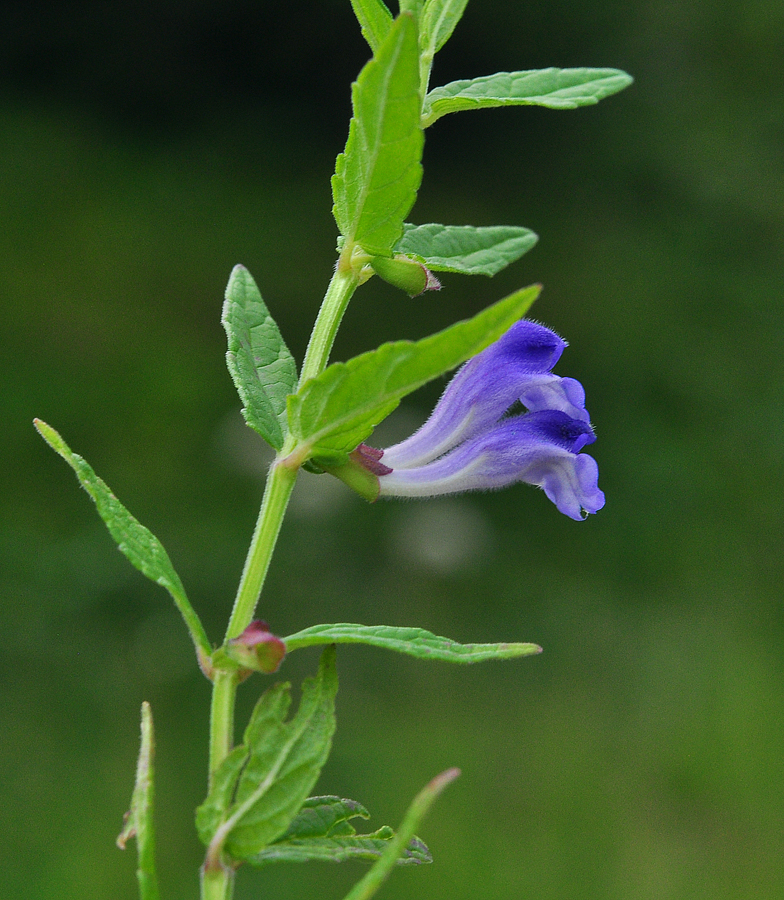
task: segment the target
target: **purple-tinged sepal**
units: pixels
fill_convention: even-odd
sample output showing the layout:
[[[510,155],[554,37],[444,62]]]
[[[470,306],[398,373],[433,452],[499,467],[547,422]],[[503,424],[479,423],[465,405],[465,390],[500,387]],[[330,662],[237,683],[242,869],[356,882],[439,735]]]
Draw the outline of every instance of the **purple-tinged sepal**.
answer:
[[[383,451],[362,443],[348,455],[348,461],[338,466],[324,466],[325,470],[342,481],[349,487],[365,499],[372,502],[378,498],[380,490],[379,476],[387,475],[393,471],[390,467],[380,462]]]
[[[276,673],[286,654],[286,646],[282,639],[271,633],[268,624],[262,620],[255,620],[248,625],[241,635],[228,641],[226,647],[226,655],[243,668],[268,674]]]

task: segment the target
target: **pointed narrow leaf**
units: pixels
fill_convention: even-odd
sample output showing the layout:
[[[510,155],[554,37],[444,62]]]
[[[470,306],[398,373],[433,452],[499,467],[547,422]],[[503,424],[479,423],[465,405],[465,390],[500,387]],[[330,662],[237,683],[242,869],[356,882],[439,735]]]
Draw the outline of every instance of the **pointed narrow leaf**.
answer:
[[[153,722],[149,703],[143,702],[141,710],[141,742],[137,765],[135,784],[131,800],[130,810],[126,815],[124,827],[117,839],[117,846],[124,850],[128,839],[136,838],[138,856],[137,878],[141,900],[159,900],[159,891],[155,860],[154,797],[154,743]]]
[[[121,551],[132,564],[147,577],[165,588],[171,595],[187,626],[201,663],[210,656],[212,649],[200,620],[190,604],[181,581],[160,541],[130,514],[84,459],[71,451],[58,432],[37,418],[34,422],[36,428],[44,439],[72,468],[81,484],[96,504],[98,512]]]
[[[334,796],[309,797],[283,836],[247,861],[260,866],[279,861],[298,862],[313,860],[332,862],[340,862],[351,859],[373,860],[379,858],[395,834],[387,825],[372,834],[357,834],[350,820],[358,817],[369,819],[369,813],[361,804]],[[426,846],[417,837],[412,839],[397,864],[419,864],[432,862],[432,858]]]
[[[440,637],[420,628],[385,626],[369,626],[346,623],[313,626],[283,639],[288,652],[309,646],[337,643],[362,643],[402,653],[422,659],[430,659],[458,663],[474,663],[490,660],[499,660],[523,657],[541,652],[541,646],[531,643],[462,644],[444,637]]]
[[[415,200],[422,176],[421,160],[424,137],[420,124],[419,60],[416,23],[410,15],[401,15],[395,22],[373,60],[364,67],[352,89],[353,114],[345,151],[338,156],[332,183],[335,220],[348,245],[355,241],[370,255],[388,255],[402,233],[403,223]]]
[[[325,649],[317,676],[304,681],[299,709],[291,720],[284,721],[290,701],[288,684],[276,685],[261,698],[246,731],[244,743],[249,749],[248,761],[239,779],[235,800],[223,829],[227,837],[226,850],[236,859],[245,859],[255,854],[284,833],[300,809],[316,781],[328,755],[335,726],[334,703],[337,686],[334,647]]]
[[[423,49],[432,58],[444,45],[450,37],[462,16],[469,0],[427,0],[422,11],[420,27],[422,38]]]
[[[361,32],[375,54],[387,36],[392,26],[393,18],[391,13],[382,0],[351,0],[353,9],[361,27]]]
[[[314,379],[307,381],[296,395],[289,398],[290,429],[300,443],[310,447],[317,464],[320,457],[334,466],[346,459],[348,454],[370,435],[374,427],[395,409],[400,399],[424,384],[461,364],[501,336],[511,325],[525,314],[538,295],[540,287],[536,285],[521,290],[498,302],[470,319],[456,324],[436,334],[416,342],[402,341],[387,344],[343,363],[333,364]]]
[[[420,824],[435,801],[445,788],[460,775],[460,770],[455,767],[439,774],[427,784],[412,801],[396,834],[383,853],[363,879],[347,894],[344,900],[367,900],[372,897],[390,874]]]
[[[626,73],[617,69],[583,68],[563,69],[550,68],[546,69],[499,73],[474,79],[456,81],[434,89],[426,95],[423,110],[423,127],[427,127],[444,115],[464,110],[523,105],[535,105],[558,109],[571,109],[596,103],[600,100],[618,92],[632,83],[633,79]]]
[[[464,274],[492,276],[519,258],[534,246],[539,238],[535,233],[523,227],[509,226],[476,227],[470,226],[448,226],[433,223],[420,226],[405,224],[403,236],[395,248],[395,252],[414,256],[430,270]]]
[[[230,752],[212,775],[208,796],[196,812],[196,827],[200,838],[205,845],[209,845],[219,827],[227,816],[227,812],[231,804],[240,774],[247,760],[249,753],[247,746],[239,745]]]
[[[256,284],[247,269],[238,264],[232,272],[226,291],[222,322],[228,338],[227,365],[244,406],[242,412],[249,426],[255,430],[276,450],[283,446],[286,430],[286,396],[296,390],[297,378],[296,364],[263,300]]]

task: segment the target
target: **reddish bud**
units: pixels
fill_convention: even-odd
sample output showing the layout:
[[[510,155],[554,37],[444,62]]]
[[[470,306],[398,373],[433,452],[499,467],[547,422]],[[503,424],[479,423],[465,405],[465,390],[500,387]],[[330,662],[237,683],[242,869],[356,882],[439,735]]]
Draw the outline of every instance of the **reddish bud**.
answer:
[[[276,672],[285,656],[286,648],[283,640],[271,633],[268,624],[262,620],[256,620],[251,622],[242,634],[228,642],[227,647],[228,656],[245,668],[269,674]]]

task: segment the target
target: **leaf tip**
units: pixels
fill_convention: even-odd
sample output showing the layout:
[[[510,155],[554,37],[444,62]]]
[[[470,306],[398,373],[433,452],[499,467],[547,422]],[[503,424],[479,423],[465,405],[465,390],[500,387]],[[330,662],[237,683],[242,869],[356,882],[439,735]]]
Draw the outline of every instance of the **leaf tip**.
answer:
[[[130,810],[124,813],[123,822],[124,828],[114,841],[119,850],[126,850],[128,840],[132,839],[136,837],[136,830],[134,826],[128,827],[128,822],[131,816]]]
[[[462,773],[460,768],[456,767],[451,767],[433,778],[426,788],[427,791],[436,795],[440,794],[445,788],[459,777]]]
[[[228,300],[233,288],[238,281],[245,282],[250,276],[249,270],[243,264],[237,264],[232,268],[225,292],[226,299]]]
[[[59,445],[62,443],[62,439],[58,432],[44,421],[38,418],[34,418],[33,423],[35,428],[41,436],[52,448],[57,450]]]

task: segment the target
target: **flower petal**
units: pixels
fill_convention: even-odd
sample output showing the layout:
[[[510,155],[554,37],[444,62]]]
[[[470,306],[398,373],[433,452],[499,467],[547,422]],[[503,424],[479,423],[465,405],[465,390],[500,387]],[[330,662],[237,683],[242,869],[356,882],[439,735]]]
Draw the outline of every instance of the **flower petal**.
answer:
[[[583,510],[591,514],[604,506],[604,496],[598,487],[598,468],[592,457],[578,454],[581,448],[595,439],[589,424],[558,410],[545,410],[503,420],[488,431],[463,443],[439,459],[420,467],[400,468],[379,477],[381,496],[430,496],[481,489],[497,489],[520,481],[540,486],[561,512],[577,520],[583,519]]]
[[[558,391],[559,378],[549,373],[560,357],[566,344],[559,336],[546,327],[523,319],[516,323],[499,339],[465,364],[452,379],[427,422],[410,438],[384,451],[384,462],[392,468],[422,466],[465,441],[494,425],[513,404],[529,391],[538,409],[551,398],[556,405],[551,408],[561,409],[588,422],[583,393],[581,414],[579,393],[571,384]]]
[[[589,415],[585,408],[585,392],[580,382],[573,378],[563,377],[552,374],[544,374],[531,379],[521,392],[519,399],[524,406],[530,411],[551,410],[559,410],[566,413],[572,417],[587,423],[590,419]]]

